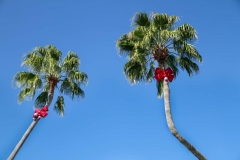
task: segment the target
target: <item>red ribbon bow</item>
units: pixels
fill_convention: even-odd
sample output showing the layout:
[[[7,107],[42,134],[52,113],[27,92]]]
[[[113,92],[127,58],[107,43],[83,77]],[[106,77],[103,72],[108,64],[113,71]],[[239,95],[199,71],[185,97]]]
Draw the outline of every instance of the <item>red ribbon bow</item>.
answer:
[[[47,110],[48,112],[48,108],[49,107],[45,106],[41,109],[38,109],[40,108],[35,109],[33,116],[34,119],[38,118],[39,120],[42,116],[43,118],[46,117],[48,115]]]
[[[162,80],[163,79],[167,80],[165,81],[169,80],[171,83],[174,77],[173,72],[171,69],[171,68],[168,67],[164,72],[164,70],[160,68],[156,68],[155,73],[155,77],[154,75],[155,78],[158,82]]]

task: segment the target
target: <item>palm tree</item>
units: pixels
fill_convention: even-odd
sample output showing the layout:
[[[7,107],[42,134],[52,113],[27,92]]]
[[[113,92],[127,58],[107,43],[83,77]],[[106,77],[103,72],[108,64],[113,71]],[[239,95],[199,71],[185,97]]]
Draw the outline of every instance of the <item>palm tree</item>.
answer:
[[[33,99],[37,90],[41,89],[41,92],[35,100],[34,107],[37,108],[33,116],[33,121],[17,145],[7,160],[12,160],[16,155],[31,132],[39,121],[41,117],[45,117],[47,115],[48,107],[50,106],[53,99],[55,89],[58,88],[60,95],[58,96],[54,106],[54,110],[61,116],[65,115],[64,114],[64,107],[65,107],[63,94],[67,95],[74,99],[75,97],[80,98],[84,98],[84,92],[80,87],[87,85],[88,79],[87,74],[79,71],[80,59],[76,53],[70,51],[65,58],[61,60],[62,53],[55,47],[51,45],[44,47],[37,47],[32,51],[26,54],[23,60],[22,65],[26,66],[30,70],[16,73],[13,79],[13,84],[22,89],[18,95],[18,99],[19,103],[26,99]]]
[[[180,135],[174,125],[171,113],[170,102],[170,94],[168,80],[172,82],[172,78],[177,76],[179,67],[184,70],[186,70],[189,76],[199,71],[199,68],[195,61],[202,62],[202,58],[201,56],[192,44],[197,38],[196,30],[190,24],[183,24],[177,27],[176,26],[176,22],[180,19],[176,16],[170,16],[166,14],[161,14],[153,13],[149,16],[145,12],[140,12],[133,15],[132,22],[133,28],[131,32],[122,35],[117,42],[117,46],[120,56],[128,57],[128,61],[124,66],[124,73],[130,83],[134,84],[141,82],[151,82],[155,77],[157,81],[157,85],[158,97],[164,96],[165,111],[167,124],[172,134],[191,152],[200,160],[207,160],[199,151]]]

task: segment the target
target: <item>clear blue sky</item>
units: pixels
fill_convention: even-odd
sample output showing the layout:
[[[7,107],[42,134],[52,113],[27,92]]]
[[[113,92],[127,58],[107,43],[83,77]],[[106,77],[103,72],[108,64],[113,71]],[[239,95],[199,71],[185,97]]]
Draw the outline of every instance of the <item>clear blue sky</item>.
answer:
[[[22,55],[37,46],[54,45],[65,54],[71,50],[79,54],[81,61],[80,70],[87,73],[89,77],[89,85],[84,89],[87,98],[73,101],[66,97],[66,108],[65,115],[62,119],[51,108],[48,116],[40,121],[18,154],[15,160],[56,160],[175,160],[195,160],[194,156],[172,136],[167,127],[164,112],[163,100],[157,98],[155,82],[148,84],[141,84],[130,86],[123,74],[123,65],[127,60],[118,56],[115,45],[120,35],[131,30],[130,20],[134,13],[139,11],[163,13],[180,16],[180,24],[187,22],[197,29],[199,39],[196,46],[203,57],[204,62],[200,67],[200,73],[190,78],[183,72],[170,84],[171,92],[172,113],[175,124],[180,133],[210,160],[240,160],[240,78],[239,73],[240,63],[239,42],[240,28],[240,2],[236,0],[228,1],[217,1],[167,0],[126,0],[118,1],[104,0],[100,1],[94,0],[83,1],[73,0],[26,0],[22,1],[6,0],[0,0],[0,7],[0,69],[1,110],[0,123],[0,160],[6,159],[32,121],[33,101],[25,101],[20,106],[17,102],[17,94],[21,91],[11,86],[12,77],[17,72],[23,70],[20,66]]]

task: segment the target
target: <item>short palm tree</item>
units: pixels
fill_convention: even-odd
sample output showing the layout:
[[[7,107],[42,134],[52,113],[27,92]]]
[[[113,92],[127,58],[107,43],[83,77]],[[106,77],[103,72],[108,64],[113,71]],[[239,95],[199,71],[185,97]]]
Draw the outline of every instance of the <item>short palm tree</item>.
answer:
[[[157,81],[158,97],[164,96],[164,101],[167,124],[172,134],[190,151],[200,160],[204,160],[207,159],[180,135],[174,125],[171,113],[170,102],[170,94],[168,80],[172,82],[172,78],[177,76],[179,67],[184,70],[186,70],[189,76],[199,71],[199,68],[195,61],[202,62],[202,58],[201,56],[192,44],[197,38],[196,30],[189,24],[184,24],[177,27],[175,25],[179,18],[176,16],[170,16],[166,14],[162,14],[152,13],[151,16],[143,12],[140,12],[135,14],[132,20],[133,30],[130,32],[122,35],[117,42],[117,47],[121,56],[125,56],[128,58],[128,62],[124,66],[124,73],[130,83],[151,82],[155,77]]]
[[[62,94],[69,95],[72,99],[76,98],[84,98],[84,92],[80,87],[87,85],[88,79],[87,74],[79,71],[80,63],[80,59],[76,53],[70,51],[65,58],[61,60],[62,53],[55,47],[51,45],[44,47],[37,47],[32,51],[26,54],[23,60],[22,65],[26,66],[30,70],[16,73],[13,79],[13,84],[21,88],[18,98],[19,103],[26,99],[33,99],[37,90],[41,90],[41,92],[38,96],[35,101],[34,107],[36,108],[33,121],[17,145],[11,154],[8,159],[13,160],[17,153],[41,117],[45,117],[53,99],[55,89],[57,88],[61,94],[57,97],[54,107],[55,111],[62,116],[64,115],[64,98]],[[44,112],[43,116],[42,114],[36,111]]]

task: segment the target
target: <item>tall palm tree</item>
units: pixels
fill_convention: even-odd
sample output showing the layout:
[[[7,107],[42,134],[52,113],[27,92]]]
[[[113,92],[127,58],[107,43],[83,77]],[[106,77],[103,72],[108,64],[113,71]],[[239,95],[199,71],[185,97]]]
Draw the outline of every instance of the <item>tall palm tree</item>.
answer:
[[[199,151],[180,135],[176,128],[175,128],[171,113],[170,102],[170,94],[168,80],[172,82],[172,78],[177,76],[179,67],[184,70],[186,70],[189,76],[199,71],[199,68],[195,61],[202,62],[202,58],[196,49],[192,44],[197,38],[196,30],[190,24],[183,24],[177,27],[176,26],[176,22],[180,19],[176,16],[170,16],[166,14],[162,14],[152,13],[150,16],[142,11],[133,15],[132,22],[133,28],[131,32],[122,35],[117,42],[117,47],[120,55],[128,58],[128,62],[124,66],[124,73],[130,83],[151,82],[156,77],[157,83],[158,97],[164,96],[165,112],[168,127],[173,135],[190,151],[200,160],[204,160],[206,159]]]
[[[12,160],[16,155],[25,141],[40,119],[41,117],[45,117],[53,99],[55,89],[58,88],[60,94],[57,99],[54,105],[54,110],[61,116],[63,116],[65,107],[63,94],[67,95],[74,99],[75,97],[80,98],[84,98],[84,92],[80,87],[87,85],[88,79],[87,74],[79,71],[80,63],[80,59],[76,53],[70,51],[62,61],[61,59],[62,53],[55,46],[49,45],[45,47],[37,47],[32,51],[26,54],[24,57],[22,64],[28,68],[28,71],[24,71],[16,73],[13,79],[13,84],[22,89],[18,95],[18,99],[19,103],[26,99],[33,99],[37,90],[41,89],[41,93],[38,96],[35,101],[34,106],[36,108],[34,116],[33,121],[17,145],[7,160]]]

